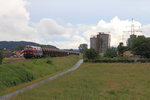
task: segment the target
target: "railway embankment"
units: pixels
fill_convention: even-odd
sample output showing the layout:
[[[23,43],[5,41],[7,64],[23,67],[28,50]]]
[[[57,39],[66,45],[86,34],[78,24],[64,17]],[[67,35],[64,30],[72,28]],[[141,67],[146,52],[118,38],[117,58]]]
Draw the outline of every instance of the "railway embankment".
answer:
[[[78,56],[72,55],[70,56],[60,57],[50,58],[34,59],[27,61],[20,61],[20,62],[4,64],[0,65],[0,95],[3,95],[18,89],[24,87],[42,80],[46,78],[54,75],[64,71],[65,70],[70,68],[81,58]]]

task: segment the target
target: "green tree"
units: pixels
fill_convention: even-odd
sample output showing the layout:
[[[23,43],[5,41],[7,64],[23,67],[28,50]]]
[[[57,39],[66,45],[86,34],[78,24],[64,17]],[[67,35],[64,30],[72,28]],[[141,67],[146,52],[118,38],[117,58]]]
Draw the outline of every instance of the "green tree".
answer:
[[[131,50],[132,50],[133,54],[137,55],[141,55],[139,56],[146,58],[150,58],[150,38],[146,38],[143,36],[139,36],[139,37],[133,40],[133,42]]]
[[[85,51],[83,56],[88,59],[91,60],[97,59],[99,56],[98,52],[94,49],[89,49],[85,50]]]
[[[123,56],[123,53],[125,48],[123,42],[120,42],[117,48],[118,54],[119,56]]]
[[[111,57],[112,58],[117,56],[117,49],[113,47],[108,49],[107,50],[104,55],[106,57]]]
[[[0,49],[0,64],[2,64],[2,61],[4,57],[3,55],[3,51],[4,50]]]
[[[17,46],[12,50],[16,51],[20,51],[23,50],[25,46],[23,45],[19,45]]]
[[[87,50],[87,44],[80,44],[79,49],[80,52],[83,53],[84,53],[85,50]]]

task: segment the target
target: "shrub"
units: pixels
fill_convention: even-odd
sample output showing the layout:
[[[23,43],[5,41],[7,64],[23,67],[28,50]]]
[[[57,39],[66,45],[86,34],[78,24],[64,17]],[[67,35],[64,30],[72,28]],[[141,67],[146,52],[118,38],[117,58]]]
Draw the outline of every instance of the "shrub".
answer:
[[[0,50],[0,63],[1,65],[4,57],[3,54],[3,50],[1,48]]]
[[[98,52],[94,49],[87,49],[84,53],[84,55],[83,55],[85,59],[90,60],[94,60],[98,58],[99,56]]]
[[[117,57],[117,49],[113,47],[108,49],[107,50],[104,55],[105,57],[109,57],[114,58],[112,57]]]
[[[150,62],[150,59],[140,59],[138,60],[137,61],[137,62],[146,63],[146,62]]]
[[[52,61],[51,60],[47,60],[46,63],[48,64],[52,64]]]
[[[131,51],[132,49],[133,54],[137,55],[141,55],[139,56],[146,58],[150,58],[150,38],[147,38],[143,36],[141,36],[133,40],[132,46]]]
[[[122,58],[118,57],[112,58],[105,57],[101,57],[98,59],[94,60],[90,61],[92,60],[87,60],[87,59],[83,61],[88,62],[101,63],[131,63],[136,62],[134,60],[127,58]]]

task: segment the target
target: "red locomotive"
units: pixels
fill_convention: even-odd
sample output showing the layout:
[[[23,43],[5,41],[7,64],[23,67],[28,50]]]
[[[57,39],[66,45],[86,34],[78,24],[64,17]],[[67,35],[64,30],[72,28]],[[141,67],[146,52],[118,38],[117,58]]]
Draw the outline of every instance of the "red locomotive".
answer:
[[[31,46],[29,45],[25,47],[24,50],[24,57],[27,58],[36,58],[49,56],[54,57],[60,56],[75,55],[79,55],[79,52],[69,51],[62,50],[49,48],[43,48],[35,46]]]
[[[27,58],[38,57],[42,57],[43,56],[43,52],[41,47],[33,46],[29,46],[29,45],[25,47],[24,50],[24,57]]]

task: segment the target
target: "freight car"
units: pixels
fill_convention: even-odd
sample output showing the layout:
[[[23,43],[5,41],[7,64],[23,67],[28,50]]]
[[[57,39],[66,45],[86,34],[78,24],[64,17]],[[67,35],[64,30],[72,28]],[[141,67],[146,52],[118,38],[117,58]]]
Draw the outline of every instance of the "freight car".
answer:
[[[27,58],[37,58],[50,56],[51,57],[63,56],[72,55],[79,55],[79,52],[69,51],[62,50],[50,48],[42,48],[40,47],[27,45],[26,47],[25,45],[24,52],[24,57]]]

